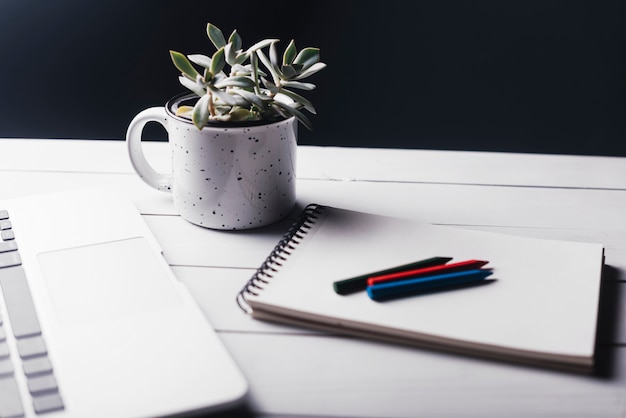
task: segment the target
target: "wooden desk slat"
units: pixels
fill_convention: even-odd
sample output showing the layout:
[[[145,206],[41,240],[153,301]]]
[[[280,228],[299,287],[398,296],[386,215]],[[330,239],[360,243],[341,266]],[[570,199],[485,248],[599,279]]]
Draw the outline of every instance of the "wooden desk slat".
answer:
[[[527,186],[626,189],[626,158],[612,157],[500,153],[423,150],[403,150],[301,146],[298,150],[297,176],[304,179],[385,181],[390,182],[415,182],[438,183],[522,185]],[[3,157],[0,170],[20,170],[80,172],[131,173],[132,168],[128,159],[124,141],[76,140],[0,139],[0,153]],[[164,142],[144,142],[143,147],[147,157],[157,170],[167,170],[170,166],[168,144]]]
[[[265,413],[297,416],[304,411],[309,415],[363,417],[474,417],[479,418],[576,417],[613,418],[622,416],[626,407],[624,392],[626,385],[626,347],[612,349],[614,374],[607,378],[584,376],[512,365],[378,343],[364,343],[357,339],[309,335],[294,337],[278,334],[262,334],[220,333],[221,337],[244,371],[253,388],[251,402],[254,408]]]

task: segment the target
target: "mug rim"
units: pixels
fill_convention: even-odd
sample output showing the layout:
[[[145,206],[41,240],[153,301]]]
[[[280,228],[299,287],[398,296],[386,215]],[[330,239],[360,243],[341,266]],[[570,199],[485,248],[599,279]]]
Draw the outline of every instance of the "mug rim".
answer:
[[[234,121],[236,122],[228,121],[208,121],[206,125],[202,128],[208,127],[213,128],[226,128],[249,127],[270,125],[291,120],[295,120],[295,116],[271,121],[260,119],[262,120]],[[192,125],[194,123],[189,119],[176,115],[176,111],[184,101],[197,100],[198,96],[192,93],[181,93],[174,96],[166,102],[165,109],[168,116],[178,121]]]

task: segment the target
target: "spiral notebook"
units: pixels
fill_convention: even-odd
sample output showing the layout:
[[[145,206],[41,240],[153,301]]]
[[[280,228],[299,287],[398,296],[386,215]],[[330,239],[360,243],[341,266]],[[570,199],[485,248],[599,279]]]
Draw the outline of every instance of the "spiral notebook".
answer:
[[[594,364],[594,352],[604,248],[601,244],[539,239],[506,234],[435,225],[318,205],[309,205],[300,218],[283,237],[237,297],[238,304],[255,318],[332,332],[492,358],[581,371],[592,371]],[[342,296],[333,291],[333,282],[434,256],[444,256],[459,260],[470,259],[489,260],[495,281],[489,285],[434,293],[376,303],[364,291]]]

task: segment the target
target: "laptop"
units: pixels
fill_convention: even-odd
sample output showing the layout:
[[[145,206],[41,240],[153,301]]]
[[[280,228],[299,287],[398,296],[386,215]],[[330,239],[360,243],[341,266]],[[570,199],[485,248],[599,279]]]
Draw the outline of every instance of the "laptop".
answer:
[[[174,275],[164,259],[158,243],[132,203],[108,187],[46,194],[0,201],[0,392],[0,417],[104,417],[109,418],[170,416],[218,411],[235,407],[244,399],[248,389],[246,379],[185,287]]]

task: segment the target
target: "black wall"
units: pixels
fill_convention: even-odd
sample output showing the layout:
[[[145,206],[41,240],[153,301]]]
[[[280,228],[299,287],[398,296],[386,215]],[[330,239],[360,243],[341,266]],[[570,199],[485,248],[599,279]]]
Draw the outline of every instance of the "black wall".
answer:
[[[301,144],[441,149],[459,149],[607,155],[626,155],[626,1],[494,1],[386,1],[373,5],[368,2],[334,0],[305,2],[117,0],[95,1],[73,0],[0,0],[0,137],[94,138],[123,139],[128,122],[143,108],[160,105],[182,90],[168,55],[169,48],[186,53],[214,52],[203,30],[209,20],[228,34],[237,27],[246,47],[263,38],[280,37],[282,48],[293,36],[298,47],[317,46],[329,67],[312,78],[319,88],[309,95],[318,110],[313,133],[301,128]],[[147,136],[162,138],[164,133],[154,128]]]

